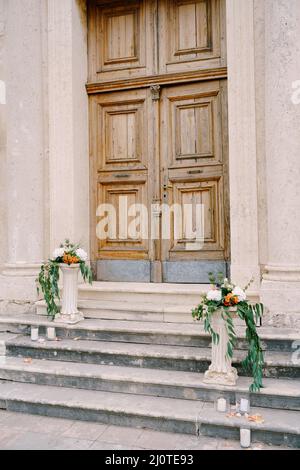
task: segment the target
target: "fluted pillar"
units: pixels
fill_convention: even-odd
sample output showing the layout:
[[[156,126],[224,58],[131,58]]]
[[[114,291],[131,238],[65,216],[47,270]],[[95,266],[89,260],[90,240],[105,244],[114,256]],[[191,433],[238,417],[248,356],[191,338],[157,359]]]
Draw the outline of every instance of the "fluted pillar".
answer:
[[[44,170],[45,151],[44,144],[43,84],[42,75],[42,51],[41,8],[42,2],[38,0],[8,0],[7,5],[6,34],[5,38],[6,56],[6,106],[7,144],[5,174],[7,245],[0,282],[0,299],[31,299],[35,297],[35,290],[34,279],[44,255]]]
[[[48,39],[48,75],[49,151],[49,243],[50,252],[66,238],[79,242],[87,249],[89,245],[89,226],[90,222],[89,209],[89,159],[88,136],[88,98],[85,86],[87,81],[87,16],[85,0],[47,0]]]
[[[260,284],[259,249],[258,242],[258,221],[256,141],[255,76],[254,49],[254,5],[253,0],[226,0],[227,39],[228,87],[229,153],[230,207],[231,276],[234,281],[241,285],[245,285],[253,278],[254,282],[251,288],[251,294],[258,295]]]
[[[266,169],[268,212],[268,261],[263,278],[262,289],[262,298],[272,314],[281,314],[286,315],[287,323],[294,325],[299,322],[300,327],[300,183],[300,106],[293,98],[293,83],[300,78],[300,0],[265,0],[265,16],[266,20],[265,31],[265,50],[266,72],[265,90],[266,102]],[[297,321],[297,315],[289,316],[298,312],[299,316]]]
[[[0,233],[0,270],[4,259],[6,251],[6,240],[7,236],[5,227],[6,213],[5,186],[5,171],[6,149],[6,87],[5,64],[5,34],[6,12],[6,0],[0,0],[0,189]]]
[[[87,21],[85,0],[8,0],[7,5],[5,48],[8,52],[6,61],[7,101],[7,161],[5,168],[6,189],[1,188],[5,193],[6,209],[7,225],[7,238],[0,232],[0,240],[6,238],[5,259],[0,255],[0,300],[32,301],[36,298],[35,278],[42,261],[49,257],[53,249],[66,238],[82,243],[87,249],[89,242],[89,164],[88,141],[88,99],[85,87],[87,79]]]

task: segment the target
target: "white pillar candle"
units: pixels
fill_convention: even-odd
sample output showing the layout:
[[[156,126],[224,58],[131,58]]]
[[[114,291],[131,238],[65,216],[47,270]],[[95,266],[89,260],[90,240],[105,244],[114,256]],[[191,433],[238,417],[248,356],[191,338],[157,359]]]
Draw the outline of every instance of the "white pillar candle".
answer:
[[[247,399],[242,398],[240,402],[240,411],[242,414],[249,413],[249,400]]]
[[[250,429],[240,429],[240,443],[242,448],[249,448],[251,444],[251,433]]]
[[[51,341],[52,339],[52,341],[56,340],[56,331],[54,327],[47,327],[47,339]]]
[[[217,401],[217,410],[218,412],[222,412],[225,413],[227,409],[227,404],[226,399],[222,398],[219,398]]]
[[[39,335],[39,328],[34,326],[32,326],[31,329],[31,340],[34,341],[38,341]]]

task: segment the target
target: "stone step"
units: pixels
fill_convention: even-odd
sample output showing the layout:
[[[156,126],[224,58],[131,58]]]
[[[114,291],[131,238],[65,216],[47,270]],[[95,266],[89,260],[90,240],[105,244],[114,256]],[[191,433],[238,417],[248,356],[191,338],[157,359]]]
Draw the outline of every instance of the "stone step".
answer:
[[[191,313],[192,309],[199,303],[199,298],[196,303],[182,305],[174,304],[158,304],[147,301],[142,302],[140,301],[110,300],[78,299],[78,308],[83,314],[86,319],[99,319],[118,320],[137,321],[150,322],[193,323],[193,319]],[[36,303],[37,315],[47,316],[46,304],[43,300]]]
[[[194,400],[213,402],[222,395],[233,405],[242,397],[250,398],[251,406],[278,409],[296,410],[300,411],[300,380],[264,379],[264,387],[260,393],[249,393],[250,378],[239,377],[236,387],[217,386],[203,383],[203,374],[197,373],[115,366],[49,361],[34,359],[30,362],[24,362],[24,358],[6,357],[0,361],[0,379],[17,382],[92,390],[117,392],[122,393]]]
[[[300,411],[291,411],[273,410],[262,408],[252,408],[252,414],[259,414],[263,417],[264,423],[249,422],[246,418],[230,418],[224,414],[217,413],[212,404],[191,400],[182,400],[171,398],[154,397],[98,391],[82,390],[59,387],[53,387],[20,383],[0,382],[0,408],[15,412],[20,412],[98,422],[188,434],[212,436],[227,438],[239,439],[239,431],[241,427],[246,426],[252,430],[252,442],[260,442],[277,445],[284,445],[296,448],[300,447]]]
[[[55,326],[58,338],[66,338],[70,339],[79,338],[83,340],[124,342],[146,344],[153,344],[198,347],[209,347],[211,343],[211,338],[204,330],[203,324],[195,322],[191,324],[156,322],[130,321],[90,320],[86,320],[76,325],[62,325],[58,324],[54,325],[43,316],[29,315],[8,316],[0,315],[0,330],[11,331],[29,334],[31,325],[38,325],[40,328],[40,334],[45,335],[46,326]],[[263,349],[294,353],[296,345],[300,343],[300,335],[289,329],[279,329],[268,327],[260,327],[259,332],[262,342]],[[247,349],[247,343],[244,338],[245,336],[245,328],[237,326],[236,331],[238,338],[236,349]]]
[[[206,284],[171,284],[163,283],[159,284],[147,283],[94,282],[92,286],[85,284],[79,285],[79,299],[78,306],[86,318],[94,318],[128,320],[157,321],[164,322],[177,322],[192,323],[191,310],[199,303],[201,293],[206,292],[211,288]],[[37,305],[37,314],[46,314],[45,302],[39,302]],[[250,292],[248,297],[254,300],[258,300]]]
[[[11,334],[7,332],[1,332],[1,328],[0,330],[0,358],[6,354],[6,342],[16,337],[16,334]]]
[[[142,344],[76,340],[70,340],[66,339],[57,341],[32,342],[28,336],[21,336],[6,343],[6,351],[8,356],[30,357],[30,358],[99,364],[140,367],[156,369],[175,370],[197,372],[204,372],[208,368],[211,358],[211,348],[199,348],[184,346],[175,346],[150,344],[146,346]],[[293,361],[293,356],[288,352],[266,351],[264,375],[270,378],[300,378],[300,361]],[[233,364],[238,370],[241,375],[246,375],[241,365],[241,361],[245,358],[246,351],[235,350]]]
[[[169,304],[174,305],[179,305],[183,306],[189,304],[194,305],[199,301],[201,293],[209,290],[210,286],[205,284],[181,284],[153,283],[147,283],[93,282],[93,285],[85,284],[79,285],[79,299],[83,300],[120,301],[120,302],[147,303],[160,306]]]

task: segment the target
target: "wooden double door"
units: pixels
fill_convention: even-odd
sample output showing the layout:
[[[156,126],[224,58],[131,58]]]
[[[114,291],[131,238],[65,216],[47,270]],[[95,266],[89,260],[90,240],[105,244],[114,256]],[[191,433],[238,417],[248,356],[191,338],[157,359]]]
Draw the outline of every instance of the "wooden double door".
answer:
[[[90,53],[90,123],[92,244],[98,279],[112,281],[202,283],[208,281],[207,273],[211,271],[226,272],[228,257],[228,233],[227,102],[221,42],[220,18],[222,1],[185,0],[179,1],[150,1],[127,2],[125,7],[119,2],[92,2],[89,15],[90,27],[89,49]],[[165,38],[174,39],[175,48],[166,46]]]

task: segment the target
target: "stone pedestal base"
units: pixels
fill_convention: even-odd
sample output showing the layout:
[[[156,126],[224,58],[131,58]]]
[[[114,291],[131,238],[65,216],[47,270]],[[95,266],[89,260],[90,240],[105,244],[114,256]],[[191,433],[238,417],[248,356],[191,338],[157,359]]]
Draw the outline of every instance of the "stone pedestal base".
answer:
[[[212,369],[207,370],[204,375],[204,379],[203,382],[209,384],[214,384],[228,386],[235,386],[237,381],[238,375],[237,371],[235,368],[231,367],[231,369],[225,373],[216,371]]]
[[[261,289],[261,300],[265,307],[265,314],[263,320],[263,325],[285,328],[292,328],[300,332],[300,270],[285,268],[285,272],[280,272],[278,268],[277,269],[268,267],[268,273],[264,274]]]
[[[79,313],[67,314],[61,314],[55,317],[54,323],[76,324],[84,320],[84,317],[82,313],[78,312]]]
[[[0,299],[2,300],[22,302],[33,302],[37,300],[36,278],[37,278],[41,264],[35,264],[17,263],[15,264],[5,264],[0,275]]]
[[[212,325],[213,329],[219,336],[219,343],[217,344],[212,343],[212,362],[209,368],[205,373],[204,378],[204,383],[214,384],[227,386],[231,386],[235,385],[238,377],[237,370],[231,366],[231,360],[227,356],[227,346],[229,338],[224,320],[223,320],[221,311],[217,311],[212,318]]]

